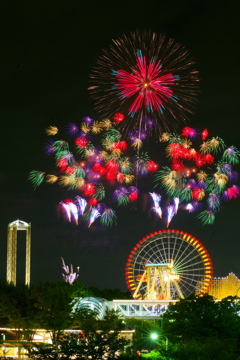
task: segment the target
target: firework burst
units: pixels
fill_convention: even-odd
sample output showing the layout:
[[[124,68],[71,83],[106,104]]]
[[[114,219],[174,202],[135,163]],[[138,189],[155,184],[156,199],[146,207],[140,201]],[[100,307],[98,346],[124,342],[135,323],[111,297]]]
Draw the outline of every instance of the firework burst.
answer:
[[[190,212],[194,212],[204,208],[196,217],[201,220],[204,225],[213,223],[217,214],[221,208],[222,200],[229,200],[234,199],[240,196],[240,189],[237,185],[233,184],[238,178],[238,173],[233,170],[233,165],[239,163],[239,151],[234,145],[227,148],[223,140],[219,136],[208,139],[208,130],[206,129],[201,133],[199,130],[187,127],[182,130],[181,135],[175,134],[165,134],[161,141],[166,142],[166,156],[170,161],[170,167],[164,166],[156,173],[155,178],[156,187],[160,185],[163,191],[167,196],[171,203],[166,209],[167,217],[167,227],[175,214],[176,215],[178,210],[184,209]],[[191,142],[186,142],[187,137],[191,139]]]
[[[94,100],[97,110],[105,116],[117,118],[114,114],[120,107],[122,112],[128,114],[129,118],[123,124],[125,130],[136,130],[145,133],[150,130],[172,130],[187,120],[189,114],[193,112],[194,105],[198,91],[198,72],[195,68],[195,64],[187,50],[182,45],[177,43],[172,39],[168,39],[163,35],[159,35],[150,31],[136,31],[112,41],[111,47],[107,50],[103,50],[103,54],[98,58],[90,76],[92,84],[89,89]]]
[[[66,265],[63,258],[61,258],[62,260],[62,267],[65,273],[66,274],[62,274],[64,281],[67,282],[72,285],[74,281],[76,281],[79,276],[79,270],[80,268],[78,266],[76,272],[73,271],[73,267],[71,263],[70,267],[67,265]]]
[[[35,189],[44,182],[48,184],[58,185],[67,190],[75,191],[75,200],[68,199],[61,201],[60,204],[69,221],[78,224],[80,217],[88,223],[89,228],[95,220],[99,218],[99,223],[105,226],[111,226],[116,224],[116,213],[111,207],[116,205],[119,206],[125,206],[137,201],[139,196],[139,191],[136,185],[140,178],[157,171],[158,166],[150,157],[147,153],[142,153],[138,150],[136,151],[130,139],[130,145],[122,139],[122,134],[114,126],[125,119],[120,113],[116,113],[114,121],[111,121],[105,118],[99,121],[95,121],[89,117],[84,118],[78,126],[74,123],[67,124],[66,129],[72,143],[64,140],[48,141],[44,149],[47,155],[54,157],[56,169],[54,175],[35,170],[30,172],[29,179],[32,183]],[[49,133],[50,137],[54,134]]]

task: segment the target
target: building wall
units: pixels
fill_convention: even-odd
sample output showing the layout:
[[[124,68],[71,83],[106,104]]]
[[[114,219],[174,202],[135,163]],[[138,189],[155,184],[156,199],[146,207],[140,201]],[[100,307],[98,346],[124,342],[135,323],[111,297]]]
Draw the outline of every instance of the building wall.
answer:
[[[227,277],[221,278],[214,278],[210,286],[208,294],[219,300],[229,296],[236,296],[236,295],[240,296],[240,279],[238,279],[236,275],[232,273],[230,273]]]

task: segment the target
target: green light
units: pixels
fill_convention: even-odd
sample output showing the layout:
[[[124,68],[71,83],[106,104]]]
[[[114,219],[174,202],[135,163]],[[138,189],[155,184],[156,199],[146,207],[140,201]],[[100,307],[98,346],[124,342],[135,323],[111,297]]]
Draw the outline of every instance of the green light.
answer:
[[[158,338],[158,334],[156,333],[151,333],[150,335],[151,339],[156,340]]]

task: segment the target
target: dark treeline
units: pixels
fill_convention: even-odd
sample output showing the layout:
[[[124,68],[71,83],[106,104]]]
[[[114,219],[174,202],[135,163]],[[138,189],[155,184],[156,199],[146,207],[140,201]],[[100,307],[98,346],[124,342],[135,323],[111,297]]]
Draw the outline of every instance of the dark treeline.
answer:
[[[107,310],[104,318],[99,320],[96,313],[79,307],[73,313],[73,306],[78,299],[84,297],[99,297],[110,301],[114,298],[123,299],[130,298],[130,294],[116,289],[110,289],[100,290],[94,287],[88,288],[80,282],[76,281],[71,285],[65,281],[28,286],[21,284],[14,285],[0,282],[0,327],[15,329],[15,340],[32,341],[36,329],[44,329],[50,333],[52,338],[52,345],[36,345],[37,351],[32,351],[31,345],[28,349],[30,357],[34,359],[55,359],[59,357],[81,359],[86,359],[86,349],[91,355],[92,359],[101,359],[104,353],[106,358],[113,358],[116,351],[127,349],[131,350],[130,354],[124,354],[129,358],[136,359],[138,350],[147,349],[150,353],[146,355],[149,359],[170,360],[234,360],[240,357],[240,303],[238,297],[230,297],[216,302],[209,294],[199,297],[194,295],[171,305],[161,318],[157,316],[155,320],[133,319],[121,319],[115,311]],[[131,345],[126,347],[127,343],[124,338],[119,338],[119,330],[134,330],[133,341]],[[73,329],[72,334],[65,334],[64,329]],[[155,340],[150,337],[153,333],[157,334]]]
[[[103,298],[107,300],[111,300],[116,297],[121,299],[130,298],[130,294],[122,292],[118,289],[112,289],[100,290],[94,287],[88,288],[82,283],[77,281],[72,284],[62,281],[60,282],[44,283],[37,285],[32,284],[29,286],[19,283],[16,286],[5,282],[0,282],[0,327],[5,327],[17,329],[21,329],[21,335],[26,339],[31,340],[35,328],[42,328],[51,331],[55,340],[63,329],[74,328],[76,314],[72,312],[73,305],[80,298],[93,296]]]
[[[83,283],[76,281],[72,285],[63,281],[29,286],[19,283],[16,286],[5,282],[0,282],[0,327],[15,329],[14,341],[27,349],[29,358],[35,359],[59,359],[59,357],[84,359],[90,355],[92,359],[113,358],[115,353],[121,353],[125,352],[129,342],[120,332],[124,326],[115,311],[107,309],[103,318],[98,319],[98,313],[87,308],[77,308],[73,311],[74,304],[81,298],[94,296],[95,297],[103,297],[109,300],[117,294],[120,297],[126,298],[127,294],[117,289],[110,290],[108,289],[102,291],[96,288],[87,288]],[[32,342],[36,329],[45,329],[51,336],[52,344],[34,343]],[[65,329],[73,329],[66,333]],[[6,337],[10,334],[6,330]],[[3,346],[5,341],[9,339],[2,340]]]

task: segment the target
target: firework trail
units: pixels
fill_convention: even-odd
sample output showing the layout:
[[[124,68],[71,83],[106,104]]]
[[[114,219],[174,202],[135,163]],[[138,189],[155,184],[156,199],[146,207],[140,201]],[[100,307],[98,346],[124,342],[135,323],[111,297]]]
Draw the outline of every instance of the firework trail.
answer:
[[[76,196],[76,198],[79,208],[79,215],[83,215],[85,211],[87,205],[87,201],[83,198],[79,196]]]
[[[173,199],[174,203],[174,210],[177,215],[180,200],[179,197],[176,197]]]
[[[175,206],[171,205],[169,205],[166,210],[167,210],[167,227],[169,227],[169,225],[173,217],[176,213],[175,210]]]
[[[78,225],[78,214],[79,214],[77,206],[72,202],[69,202],[69,206],[74,218],[77,225]]]
[[[88,226],[89,228],[96,219],[97,218],[100,216],[101,216],[101,215],[97,209],[93,208],[92,207],[89,218],[89,222]]]
[[[160,206],[161,196],[161,195],[154,193],[149,193],[151,196],[154,203],[154,205],[152,209],[156,214],[158,214],[159,217],[162,218],[162,211]]]
[[[64,201],[60,202],[60,204],[64,209],[66,212],[69,222],[71,222],[71,210],[68,202]]]

